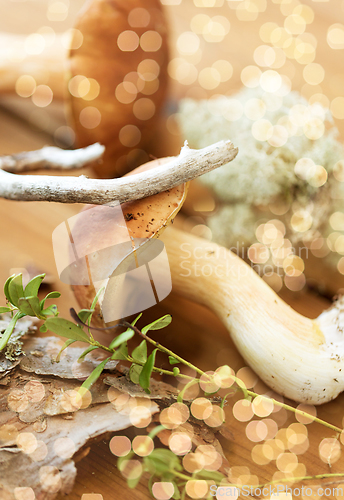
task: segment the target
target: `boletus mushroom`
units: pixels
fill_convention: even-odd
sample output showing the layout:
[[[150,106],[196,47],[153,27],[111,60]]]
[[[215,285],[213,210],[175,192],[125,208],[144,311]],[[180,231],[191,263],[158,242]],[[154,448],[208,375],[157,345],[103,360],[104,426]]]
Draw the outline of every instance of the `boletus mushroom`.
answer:
[[[62,281],[71,283],[76,298],[82,306],[89,307],[99,289],[104,287],[105,291],[99,298],[93,321],[94,326],[103,326],[107,323],[138,312],[147,308],[166,297],[171,291],[170,276],[168,262],[163,243],[157,239],[166,226],[172,221],[180,209],[186,197],[188,182],[155,195],[121,204],[111,203],[104,205],[86,205],[83,211],[73,219],[71,230],[73,245],[71,253],[71,264],[66,267],[61,277]],[[170,158],[155,160],[137,168],[133,173],[139,173],[169,162]]]
[[[134,160],[144,154],[142,150],[155,135],[155,127],[166,95],[168,79],[167,66],[168,62],[167,23],[160,0],[87,0],[74,27],[75,33],[69,56],[69,64],[70,78],[68,83],[70,116],[78,147],[84,147],[97,141],[106,146],[103,163],[94,168],[100,177],[112,177],[121,175],[142,162]],[[77,43],[82,36],[82,43]]]
[[[302,316],[285,303],[242,259],[223,247],[174,228],[170,227],[161,235],[168,223],[172,221],[184,201],[187,187],[184,185],[145,199],[121,204],[121,210],[131,238],[147,241],[161,236],[167,250],[172,279],[172,291],[213,309],[226,326],[238,350],[248,364],[266,384],[278,393],[299,402],[311,404],[322,404],[336,397],[344,388],[344,299],[337,300],[331,307],[314,320]],[[80,214],[74,233],[85,254],[96,246],[109,247],[123,242],[121,222],[122,218],[116,215],[112,219],[108,207],[98,207],[91,226],[88,208]],[[95,295],[95,289],[104,284],[105,290],[102,301],[106,301],[108,281],[104,280],[94,286],[74,286],[74,292],[81,306],[85,308],[89,307]],[[109,261],[102,259],[99,252],[97,267],[100,276],[108,272]],[[127,270],[118,254],[114,256],[112,270],[119,264],[119,275]],[[147,170],[166,160],[153,160],[139,169]],[[133,246],[130,251],[134,257],[139,248]],[[98,310],[98,326],[103,322]],[[117,300],[122,299],[118,288]],[[115,295],[110,295],[112,300],[116,300]]]
[[[209,307],[218,315],[227,327],[240,353],[266,384],[281,394],[300,402],[320,404],[335,398],[344,388],[343,370],[344,366],[344,299],[339,299],[315,320],[304,317],[285,304],[265,282],[241,259],[223,247],[169,227],[160,238],[166,245],[172,278],[173,291]],[[0,197],[15,200],[45,200],[74,203],[93,203],[100,206],[99,216],[85,222],[87,212],[96,213],[89,209],[76,216],[74,228],[82,238],[76,244],[82,245],[84,255],[93,256],[77,279],[86,281],[75,292],[82,307],[90,307],[96,288],[91,284],[85,287],[89,269],[99,270],[94,285],[99,288],[112,273],[123,277],[135,260],[135,267],[140,267],[140,260],[153,237],[157,237],[178,212],[185,197],[185,186],[176,187],[195,177],[229,162],[237,155],[237,149],[228,141],[222,141],[197,152],[184,147],[179,156],[162,165],[163,160],[151,162],[142,167],[140,172],[124,178],[104,181],[84,178],[19,175],[10,172],[33,170],[43,163],[49,167],[72,168],[80,165],[80,153],[85,164],[101,156],[102,147],[84,151],[65,152],[58,161],[48,161],[47,152],[0,158]],[[116,200],[123,203],[120,212],[112,211],[117,216],[112,219],[103,204]],[[97,255],[97,249],[108,248],[107,269]],[[132,258],[128,258],[128,245],[119,245],[129,240]],[[133,244],[127,224],[139,244]],[[155,258],[155,247],[149,258]],[[98,323],[103,321],[98,314]],[[157,194],[168,189],[167,193]]]

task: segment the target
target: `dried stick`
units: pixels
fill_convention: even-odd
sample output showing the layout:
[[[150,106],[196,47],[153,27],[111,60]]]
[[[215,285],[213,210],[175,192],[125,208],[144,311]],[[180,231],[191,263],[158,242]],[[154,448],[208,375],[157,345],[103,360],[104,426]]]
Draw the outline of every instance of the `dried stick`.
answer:
[[[39,150],[27,152],[22,152],[18,154],[0,157],[0,169],[11,173],[15,173],[31,171],[42,169],[49,170],[68,170],[81,168],[91,163],[99,160],[104,152],[105,147],[97,143],[87,147],[74,150],[65,150],[54,147],[45,147]]]
[[[19,176],[0,170],[0,197],[12,200],[23,201],[50,201],[68,203],[104,204],[115,200],[121,203],[150,196],[174,187],[221,166],[231,161],[236,157],[238,150],[230,141],[221,141],[200,150],[190,150],[186,143],[179,156],[156,168],[123,178],[107,180],[97,179],[89,179],[83,176],[78,177],[30,176]]]

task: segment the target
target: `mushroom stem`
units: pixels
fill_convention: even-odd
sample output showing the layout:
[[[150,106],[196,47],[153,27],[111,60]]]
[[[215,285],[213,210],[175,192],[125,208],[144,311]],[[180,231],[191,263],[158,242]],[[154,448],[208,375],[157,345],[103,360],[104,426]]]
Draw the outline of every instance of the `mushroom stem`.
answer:
[[[17,176],[0,169],[0,197],[13,200],[26,201],[50,201],[66,203],[84,203],[100,205],[115,201],[122,203],[147,197],[165,191],[221,166],[234,159],[238,151],[230,141],[221,141],[200,150],[190,150],[186,144],[177,158],[173,157],[169,162],[150,170],[122,178],[109,180],[95,179],[89,179],[85,177],[41,176]]]
[[[280,394],[299,402],[310,404],[321,404],[333,399],[344,390],[344,300],[340,299],[329,309],[314,320],[302,316],[285,303],[276,294],[255,272],[250,266],[232,252],[215,244],[172,228],[167,228],[162,237],[167,249],[172,276],[173,290],[191,300],[202,304],[213,310],[221,319],[228,329],[234,342],[244,359],[266,384]]]

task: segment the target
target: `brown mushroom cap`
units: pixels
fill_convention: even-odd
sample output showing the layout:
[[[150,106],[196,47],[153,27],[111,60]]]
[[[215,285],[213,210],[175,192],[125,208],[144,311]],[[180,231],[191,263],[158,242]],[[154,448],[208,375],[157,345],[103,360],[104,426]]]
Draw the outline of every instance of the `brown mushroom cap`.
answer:
[[[71,79],[75,77],[88,78],[91,85],[90,92],[83,98],[73,91],[68,100],[69,116],[79,148],[98,142],[107,147],[101,164],[95,165],[94,169],[99,177],[118,177],[140,163],[139,159],[147,156],[142,149],[153,139],[159,114],[167,92],[168,77],[167,68],[168,60],[167,23],[160,0],[88,0],[82,9],[74,27],[75,33],[69,57],[68,65]],[[99,86],[99,94],[93,86],[96,81]],[[82,35],[82,43],[77,42]]]
[[[71,283],[91,283],[86,285],[79,284],[71,286],[81,308],[90,308],[96,293],[96,288],[93,281],[101,281],[114,274],[117,268],[123,275],[132,265],[134,254],[136,261],[136,267],[138,267],[137,256],[142,255],[149,241],[158,237],[168,224],[174,219],[184,202],[187,192],[187,183],[161,193],[142,199],[125,203],[121,205],[87,205],[78,216],[72,229],[72,235],[79,256],[87,256],[87,265],[76,267]],[[147,163],[139,167],[128,175],[137,173],[154,168],[168,162],[172,158],[162,158]],[[93,326],[104,326],[104,321],[99,303],[92,319]],[[131,255],[131,264],[127,259]]]

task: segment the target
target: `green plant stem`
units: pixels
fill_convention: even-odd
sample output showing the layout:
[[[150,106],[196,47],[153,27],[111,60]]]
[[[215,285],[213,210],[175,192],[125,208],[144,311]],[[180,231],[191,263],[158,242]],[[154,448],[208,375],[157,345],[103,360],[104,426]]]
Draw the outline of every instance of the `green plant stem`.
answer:
[[[331,473],[319,474],[311,476],[311,475],[307,476],[299,477],[284,478],[275,480],[255,486],[251,486],[252,489],[258,489],[262,490],[267,487],[272,485],[292,482],[297,483],[308,480],[312,480],[323,479],[331,478],[344,477],[344,472],[342,473]],[[231,487],[236,488],[240,491],[242,491],[242,487],[234,483],[221,483],[215,485],[218,487]],[[171,471],[176,475],[182,478],[186,478],[188,476]],[[189,477],[188,480],[193,479],[193,478]],[[319,485],[311,485],[314,486],[320,486]]]
[[[193,477],[189,476],[186,475],[181,473],[174,470],[172,471],[171,471],[175,476],[185,480],[188,481],[194,479]]]
[[[342,433],[344,431],[338,427],[323,420],[313,416],[308,413],[276,400],[267,396],[261,395],[247,389],[244,385],[242,381],[233,375],[232,378],[240,390],[244,393],[245,397],[250,396],[254,398],[260,397],[271,402],[277,406],[281,407],[294,413],[300,415],[307,417],[311,420],[316,422],[336,432]],[[130,323],[124,322],[127,327],[133,329],[138,334],[161,351],[173,357],[186,366],[194,370],[201,375],[207,375],[206,373],[197,367],[163,346],[159,343],[150,338],[139,330],[136,326],[131,325]],[[171,371],[166,374],[173,374]],[[160,372],[159,368],[158,370],[153,370]],[[161,370],[162,373],[167,372]]]
[[[174,376],[174,373],[171,371],[163,369],[157,367],[153,367],[153,372],[167,375]],[[138,365],[143,366],[145,365],[145,362],[140,362],[142,361],[135,360],[130,356],[128,356],[127,359],[128,362],[134,363]],[[193,380],[194,378],[190,376],[183,374],[179,374],[178,377],[184,378],[189,380],[189,379]]]
[[[133,329],[135,332],[146,340],[159,350],[176,359],[181,363],[196,371],[196,373],[200,374],[201,375],[205,375],[205,373],[200,369],[191,363],[185,360],[173,352],[152,339],[145,334],[135,326],[127,322],[123,322],[124,325],[129,328]]]
[[[341,433],[344,431],[340,428],[321,419],[317,417],[313,416],[306,412],[298,409],[269,397],[263,395],[259,395],[251,391],[247,390],[247,392],[250,396],[255,397],[260,396],[262,399],[270,401],[275,405],[290,411],[298,415],[301,415],[311,419],[311,420],[320,424],[336,432]]]
[[[175,377],[173,371],[167,370],[161,368],[153,367],[153,371],[157,373],[161,373],[167,375]],[[91,342],[91,345],[97,346],[97,347],[102,349],[113,354],[115,350],[102,345],[97,341],[93,341],[95,342]],[[131,356],[127,356],[126,359],[128,362],[138,364],[136,365],[144,366],[145,363],[137,360],[134,360]],[[177,376],[191,381],[195,380],[195,378],[191,376],[185,374],[179,373]]]
[[[342,473],[329,473],[305,476],[301,477],[285,478],[280,479],[271,481],[270,482],[261,484],[257,486],[252,486],[252,488],[257,488],[262,489],[271,485],[285,483],[287,483],[291,481],[295,482],[299,482],[307,480],[327,479],[329,478],[344,477],[344,472]],[[192,477],[173,470],[171,472],[177,477],[178,477],[187,481],[197,479],[197,473],[196,477]],[[225,484],[221,483],[216,486],[234,487],[240,490],[243,488],[235,484],[231,483]]]
[[[287,483],[291,481],[296,482],[300,482],[306,480],[324,479],[327,478],[342,477],[344,476],[344,472],[342,473],[335,473],[319,474],[312,476],[297,477],[289,478],[285,478],[277,480],[274,480],[265,484],[263,484],[256,487],[258,488],[262,488],[271,485],[281,483]]]
[[[6,329],[2,335],[0,339],[0,351],[2,351],[6,346],[11,335],[12,334],[18,320],[22,317],[24,317],[24,313],[23,315],[20,311],[17,311],[17,312],[12,318]]]
[[[92,337],[90,340],[90,344],[97,347],[102,349],[113,354],[115,351],[114,349],[110,349],[110,348],[103,345],[93,339],[93,341],[92,342]]]

